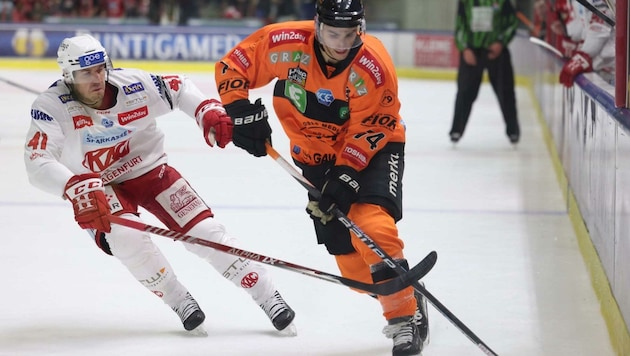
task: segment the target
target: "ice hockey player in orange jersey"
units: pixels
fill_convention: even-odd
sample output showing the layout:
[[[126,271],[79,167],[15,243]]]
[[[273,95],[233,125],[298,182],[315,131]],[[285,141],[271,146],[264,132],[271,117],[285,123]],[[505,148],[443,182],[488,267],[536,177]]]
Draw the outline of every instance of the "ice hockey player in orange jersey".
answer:
[[[259,98],[252,103],[249,99],[249,90],[264,86],[277,79],[273,92],[273,107],[290,142],[292,158],[305,177],[322,192],[319,202],[310,195],[307,210],[313,220],[318,243],[323,245],[334,256],[342,276],[370,283],[377,283],[394,277],[396,273],[376,254],[329,213],[337,206],[387,253],[408,268],[396,224],[402,217],[402,181],[404,166],[405,127],[399,112],[398,85],[395,69],[387,51],[379,40],[365,32],[364,8],[361,0],[317,0],[315,20],[270,24],[256,31],[228,52],[215,68],[216,85],[224,106],[234,123],[233,143],[256,157],[266,156],[265,142],[271,142],[271,130],[266,109]],[[387,323],[383,331],[386,336],[393,339],[393,355],[418,355],[428,337],[428,323],[425,299],[410,287],[392,295],[378,297]]]

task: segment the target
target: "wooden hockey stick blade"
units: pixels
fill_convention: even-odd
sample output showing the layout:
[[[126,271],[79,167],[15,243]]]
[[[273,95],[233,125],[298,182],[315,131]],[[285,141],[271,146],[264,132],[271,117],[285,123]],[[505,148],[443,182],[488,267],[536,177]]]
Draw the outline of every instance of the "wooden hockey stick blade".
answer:
[[[529,38],[530,42],[531,42],[539,46],[540,46],[556,55],[556,56],[560,58],[564,58],[564,57],[561,52],[550,44],[543,40],[533,36]]]
[[[118,216],[109,216],[109,221],[115,224],[169,238],[175,240],[204,246],[215,249],[228,254],[291,271],[299,273],[304,275],[339,284],[355,289],[378,295],[389,295],[397,292],[409,286],[425,276],[434,266],[437,260],[437,254],[434,250],[426,256],[423,260],[407,272],[385,282],[377,284],[369,284],[320,271],[257,253],[230,246],[198,238],[174,231],[152,226],[144,223],[131,220]]]

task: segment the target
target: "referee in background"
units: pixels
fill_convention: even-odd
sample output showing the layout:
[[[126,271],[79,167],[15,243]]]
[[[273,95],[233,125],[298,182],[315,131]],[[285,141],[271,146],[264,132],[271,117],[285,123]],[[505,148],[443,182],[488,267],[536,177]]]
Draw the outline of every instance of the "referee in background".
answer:
[[[456,45],[460,53],[460,57],[457,78],[457,92],[452,125],[449,135],[452,142],[456,143],[460,140],[464,132],[474,102],[478,94],[484,70],[487,69],[491,85],[497,97],[506,126],[506,134],[512,144],[518,143],[520,136],[516,107],[514,75],[508,44],[514,37],[518,23],[515,10],[510,0],[459,0],[456,20],[455,39]]]

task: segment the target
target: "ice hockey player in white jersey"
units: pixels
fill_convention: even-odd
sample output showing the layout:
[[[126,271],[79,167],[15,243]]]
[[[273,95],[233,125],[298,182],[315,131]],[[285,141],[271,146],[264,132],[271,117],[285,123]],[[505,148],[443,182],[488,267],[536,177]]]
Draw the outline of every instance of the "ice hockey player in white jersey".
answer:
[[[137,69],[114,69],[106,51],[98,40],[88,34],[63,39],[58,51],[58,62],[64,76],[35,99],[31,108],[31,122],[26,139],[24,159],[29,179],[33,185],[47,192],[66,199],[73,205],[76,222],[86,230],[103,251],[117,258],[139,282],[176,312],[186,330],[202,333],[205,316],[196,301],[178,279],[169,263],[147,233],[110,223],[108,214],[118,215],[140,222],[139,207],[146,209],[170,229],[225,245],[238,246],[237,242],[214,217],[211,210],[175,168],[169,166],[164,149],[164,133],[157,127],[156,118],[177,109],[196,119],[208,144],[224,148],[232,139],[232,122],[219,101],[206,98],[190,79],[181,75],[153,75]],[[186,249],[206,260],[221,274],[237,286],[243,288],[264,311],[276,329],[290,335],[295,333],[293,322],[295,314],[276,289],[267,270],[254,261],[236,257],[207,247],[185,243]]]
[[[572,0],[572,7],[573,13],[568,16],[565,23],[568,36],[577,41],[582,41],[577,50],[569,60],[564,64],[559,77],[560,83],[567,87],[571,87],[576,76],[581,73],[596,72],[606,81],[614,86],[615,52],[615,29],[601,18],[576,1]],[[588,2],[607,17],[614,20],[614,11],[610,9],[606,1],[602,0],[593,0]]]

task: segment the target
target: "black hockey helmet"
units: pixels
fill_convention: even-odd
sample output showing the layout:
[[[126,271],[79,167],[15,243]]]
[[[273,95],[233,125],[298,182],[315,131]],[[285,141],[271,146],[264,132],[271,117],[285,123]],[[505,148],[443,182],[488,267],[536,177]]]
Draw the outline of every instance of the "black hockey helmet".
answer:
[[[363,29],[365,25],[364,16],[364,9],[362,0],[316,0],[316,10],[319,21],[329,26],[347,28],[358,26]]]

